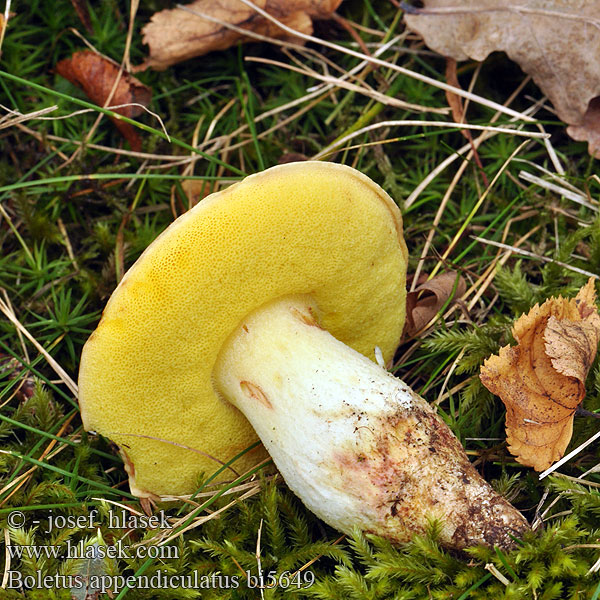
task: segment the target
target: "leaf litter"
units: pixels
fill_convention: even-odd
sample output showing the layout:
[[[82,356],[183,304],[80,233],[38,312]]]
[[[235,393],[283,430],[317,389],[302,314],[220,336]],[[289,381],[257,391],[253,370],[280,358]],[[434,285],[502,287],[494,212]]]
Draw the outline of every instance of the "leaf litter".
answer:
[[[148,68],[163,70],[176,63],[214,51],[227,49],[241,41],[247,41],[251,39],[243,30],[277,39],[290,40],[290,35],[258,13],[253,7],[236,0],[198,0],[184,6],[185,10],[180,8],[166,9],[154,14],[149,22],[142,30],[144,43],[149,46],[149,57],[137,70]],[[291,28],[305,34],[312,34],[313,30],[312,19],[328,19],[343,0],[255,0],[255,5]],[[304,43],[299,38],[293,38],[294,43]]]
[[[413,337],[429,323],[449,300],[456,300],[462,297],[466,290],[466,283],[463,277],[454,271],[450,271],[427,280],[427,276],[423,275],[420,279],[425,280],[413,290],[407,293],[406,302],[406,322],[404,332],[405,338]]]
[[[595,357],[600,336],[600,316],[595,305],[596,297],[594,279],[590,278],[574,299],[552,297],[541,305],[535,305],[528,314],[524,314],[513,325],[513,336],[519,345],[502,347],[498,354],[487,359],[481,369],[480,377],[483,384],[493,393],[500,396],[506,407],[506,431],[509,450],[521,464],[532,467],[537,471],[543,471],[562,457],[571,439],[575,413],[585,397],[585,381]]]
[[[143,84],[139,80],[123,70],[119,78],[120,68],[118,64],[99,54],[88,50],[75,52],[71,58],[62,60],[56,65],[56,71],[75,85],[79,86],[94,103],[100,106],[104,106],[110,97],[110,105],[119,108],[113,108],[114,112],[130,118],[140,115],[149,104],[152,96],[151,89]],[[140,135],[132,125],[118,119],[110,118],[134,151],[140,151],[142,144]]]
[[[568,124],[567,133],[575,140],[588,142],[590,155],[600,159],[600,62],[596,59],[600,53],[600,3],[583,0],[530,0],[526,3],[503,4],[497,0],[424,0],[424,10],[416,9],[405,15],[405,22],[410,29],[420,34],[430,48],[443,55],[460,61],[470,59],[483,62],[492,51],[503,51],[529,74],[552,103],[559,118]]]

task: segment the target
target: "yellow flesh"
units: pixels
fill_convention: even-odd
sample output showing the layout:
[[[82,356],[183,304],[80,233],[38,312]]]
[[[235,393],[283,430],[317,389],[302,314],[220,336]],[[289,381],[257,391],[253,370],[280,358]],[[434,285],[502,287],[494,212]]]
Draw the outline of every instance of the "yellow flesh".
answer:
[[[135,467],[134,489],[138,493],[163,495],[191,493],[201,472],[211,473],[221,465],[203,454],[227,461],[258,438],[241,413],[214,394],[211,374],[221,346],[247,313],[271,300],[290,294],[309,294],[319,308],[319,322],[337,338],[372,359],[375,345],[380,347],[386,360],[391,358],[399,340],[404,322],[406,255],[400,212],[386,193],[365,176],[346,166],[308,161],[275,167],[211,196],[174,222],[145,252],[125,276],[105,308],[101,322],[84,347],[79,376],[80,404],[84,426],[107,436],[123,449]],[[233,465],[240,473],[265,456],[260,449]],[[160,440],[170,441],[199,450],[202,454]]]

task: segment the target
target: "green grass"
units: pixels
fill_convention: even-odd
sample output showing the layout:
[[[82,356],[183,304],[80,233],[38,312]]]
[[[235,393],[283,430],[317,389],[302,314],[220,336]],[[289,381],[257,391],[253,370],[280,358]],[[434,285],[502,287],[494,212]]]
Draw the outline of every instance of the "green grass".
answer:
[[[174,66],[163,72],[140,72],[137,77],[154,90],[150,109],[162,118],[168,137],[155,117],[147,113],[133,121],[143,139],[143,154],[132,153],[106,116],[87,140],[97,115],[111,113],[90,103],[83,93],[53,71],[58,61],[85,47],[69,28],[85,32],[68,0],[34,1],[14,5],[0,60],[0,104],[26,114],[57,104],[47,120],[33,119],[0,130],[0,299],[4,308],[0,326],[0,582],[7,538],[11,545],[113,544],[123,535],[128,544],[157,542],[162,532],[141,527],[129,532],[107,528],[108,510],[121,511],[116,502],[141,511],[139,501],[129,493],[123,465],[110,441],[83,431],[72,389],[52,368],[49,357],[76,380],[81,349],[120,278],[153,239],[190,206],[180,182],[193,176],[219,188],[294,154],[310,158],[348,134],[386,120],[450,121],[451,115],[411,111],[338,87],[278,112],[278,108],[304,97],[316,81],[308,75],[251,60],[251,56],[292,63],[284,53],[256,42]],[[399,347],[393,371],[432,401],[439,400],[439,412],[460,439],[484,476],[531,520],[544,513],[544,524],[509,553],[476,547],[460,557],[441,549],[436,542],[440,525],[432,523],[429,534],[401,547],[359,532],[345,538],[310,514],[269,468],[260,468],[257,480],[228,494],[205,478],[191,503],[167,503],[161,508],[182,519],[169,545],[178,548],[178,559],[110,558],[93,565],[110,576],[198,575],[238,578],[239,588],[210,585],[204,589],[139,589],[134,583],[112,595],[117,599],[190,598],[258,598],[261,592],[246,585],[245,570],[257,576],[257,536],[263,573],[289,577],[297,586],[264,589],[264,597],[410,599],[598,599],[600,591],[599,573],[588,573],[599,557],[600,474],[587,471],[600,461],[594,444],[559,470],[574,479],[585,473],[586,484],[557,476],[540,482],[535,473],[517,464],[504,447],[504,406],[481,385],[477,376],[482,361],[511,339],[510,326],[517,315],[554,294],[574,295],[588,278],[573,268],[600,274],[600,223],[597,212],[518,178],[520,170],[542,177],[535,165],[556,171],[542,140],[501,133],[483,141],[477,150],[488,182],[498,178],[484,198],[485,178],[473,159],[456,153],[466,142],[458,128],[413,126],[374,128],[351,139],[326,158],[358,168],[387,189],[403,210],[410,255],[409,273],[457,270],[481,296],[441,310],[433,327]],[[358,32],[368,45],[401,37],[382,58],[417,73],[444,82],[444,61],[402,33],[402,22],[392,3],[346,0],[339,14],[368,29]],[[593,199],[599,195],[596,165],[583,144],[571,141],[551,112],[542,108],[537,114],[565,171],[564,179]],[[362,70],[360,77],[385,97],[439,109],[448,107],[443,90],[388,68]],[[498,54],[477,71],[474,63],[459,64],[459,78],[465,90],[476,75],[473,92],[502,105],[523,80],[520,69]],[[94,33],[85,37],[101,52],[120,62],[126,44],[128,6],[113,0],[89,4]],[[92,561],[13,557],[11,567],[25,574],[85,575]],[[503,251],[474,237],[514,245],[536,228],[519,246],[535,256],[511,255],[483,289],[479,279]],[[82,516],[97,508],[99,530],[74,526],[46,534],[49,516]],[[131,55],[134,65],[145,57],[140,28],[164,2],[143,2],[136,17]],[[357,57],[314,43],[301,63],[323,55],[346,73],[360,62]],[[469,124],[509,126],[509,119],[471,101],[467,115]],[[320,22],[314,35],[356,51],[348,32],[332,22]],[[0,598],[71,598],[68,588],[49,590],[0,590]],[[585,409],[600,411],[600,371],[597,359],[589,376]],[[576,419],[571,449],[588,439],[599,428],[595,419]],[[540,97],[539,89],[528,83],[509,107],[522,112]],[[411,194],[437,166],[450,157],[455,160],[413,198]],[[5,315],[11,313],[44,350],[43,355]],[[8,516],[22,510],[26,524],[6,531]],[[509,583],[502,583],[485,565],[492,565]],[[86,139],[87,144],[73,161],[67,161]],[[221,508],[221,517],[205,518]],[[308,65],[320,72],[318,59]]]

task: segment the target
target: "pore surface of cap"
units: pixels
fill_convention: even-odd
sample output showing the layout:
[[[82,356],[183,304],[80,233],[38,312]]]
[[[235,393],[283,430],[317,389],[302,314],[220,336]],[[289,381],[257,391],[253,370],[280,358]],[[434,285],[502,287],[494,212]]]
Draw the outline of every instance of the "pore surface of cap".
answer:
[[[249,312],[273,300],[292,294],[307,294],[317,304],[319,324],[344,343],[372,359],[378,345],[386,361],[390,360],[401,336],[405,313],[406,249],[399,210],[388,195],[370,179],[350,167],[330,163],[306,162],[278,166],[251,176],[221,192],[211,195],[178,219],[150,245],[124,277],[107,304],[100,323],[84,347],[79,376],[80,404],[85,429],[97,431],[115,441],[126,456],[132,490],[139,495],[165,495],[193,493],[200,473],[210,474],[258,438],[242,414],[213,391],[212,371],[222,345]],[[233,465],[239,474],[266,456],[260,448]]]

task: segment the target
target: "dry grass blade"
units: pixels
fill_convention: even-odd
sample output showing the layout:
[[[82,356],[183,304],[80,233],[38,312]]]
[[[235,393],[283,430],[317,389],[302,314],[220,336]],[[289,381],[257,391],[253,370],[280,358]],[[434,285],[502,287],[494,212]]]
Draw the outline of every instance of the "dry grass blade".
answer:
[[[332,92],[328,91],[314,99],[314,100],[291,115],[279,121],[274,125],[256,135],[256,140],[266,139],[274,132],[286,127],[290,123],[296,120],[300,116],[310,111],[315,106],[321,102],[327,96]],[[213,144],[207,148],[206,153],[214,154],[218,150],[229,152],[240,149],[250,144],[254,143],[254,139],[250,137],[242,141],[235,144],[231,144],[234,134],[213,139]],[[188,156],[181,164],[187,164],[191,160]]]
[[[515,111],[495,102],[490,101],[478,95],[444,83],[432,78],[377,58],[373,56],[369,56],[326,40],[291,29],[286,25],[253,3],[248,0],[238,0],[244,4],[252,8],[258,13],[291,35],[299,37],[305,40],[319,44],[379,66],[383,66],[443,90],[452,92],[486,107],[528,122],[535,122],[537,121],[523,113]],[[177,8],[186,9],[181,4]]]
[[[221,508],[205,516],[194,518],[194,521],[187,526],[173,534],[159,541],[157,545],[165,545],[171,542],[187,532],[201,526],[208,521],[212,519],[217,518],[224,512],[238,503],[259,493],[261,489],[261,485],[257,482],[255,486],[240,496]],[[176,528],[191,517],[187,514],[172,526]]]
[[[1,585],[0,583],[0,589],[6,589],[8,581],[11,563],[11,559],[10,544],[11,546],[10,534],[8,528],[4,528],[4,533],[5,560],[4,569]]]
[[[4,497],[0,503],[0,507],[4,506],[17,491],[23,487],[29,480],[33,474],[39,467],[36,465],[26,471],[26,472],[12,480],[12,482],[4,486],[0,491],[2,494],[12,488],[12,491]],[[58,443],[57,440],[52,440],[42,453],[38,459],[40,461],[52,459],[64,450],[68,446],[63,444],[52,452],[52,448]],[[75,415],[72,416],[64,425],[58,433],[62,435],[72,420]],[[0,449],[0,452],[10,453]]]
[[[28,339],[45,359],[61,380],[76,398],[78,397],[78,389],[77,385],[74,381],[55,359],[49,354],[20,322],[11,308],[6,301],[0,298],[0,310],[13,325]],[[1,291],[6,294],[5,290]]]
[[[292,581],[296,575],[301,572],[305,570],[321,558],[324,554],[319,554],[313,558],[309,561],[296,570],[290,577]],[[340,536],[333,542],[331,544],[332,547],[338,544],[346,538],[346,534]]]
[[[600,483],[593,482],[588,480],[584,479],[582,475],[578,477],[574,477],[559,473],[557,473],[556,476],[557,477],[583,485],[592,487],[597,489],[600,488]],[[600,545],[597,546],[600,548]]]
[[[171,501],[181,501],[186,502],[198,508],[199,504],[191,498],[206,498],[214,496],[215,492],[222,488],[222,486],[227,482],[222,482],[217,484],[207,485],[207,488],[213,488],[202,492],[197,492],[193,494],[177,496],[161,496],[161,500],[166,502]],[[256,481],[249,481],[227,489],[222,492],[221,496],[225,496],[242,492],[254,487],[256,485]],[[277,478],[277,474],[263,478],[266,481],[270,481]]]
[[[451,377],[463,356],[466,350],[463,348],[456,358],[454,360],[451,365],[446,374],[443,382],[440,388],[440,391],[437,398],[431,405],[438,406],[442,401],[442,399],[446,397],[446,389],[449,381]],[[425,388],[421,392],[424,396],[425,392]]]
[[[6,0],[4,14],[0,16],[0,58],[2,55],[2,47],[6,31],[9,21],[11,14],[11,0]]]
[[[588,575],[600,571],[600,556],[594,565],[588,570]]]
[[[468,161],[472,154],[472,145],[469,142],[454,152],[432,170],[423,180],[411,193],[406,200],[404,204],[405,208],[409,208],[417,199],[420,195],[435,178],[457,159],[462,157],[467,152]],[[530,78],[525,78],[508,98],[505,104],[510,105],[522,90]],[[484,141],[497,134],[484,131],[474,142],[476,150],[483,141]],[[490,123],[495,123],[502,113],[498,112],[490,119]],[[527,110],[534,111],[538,109],[534,104],[534,107]],[[544,142],[548,141],[545,138]],[[455,179],[456,183],[459,180]]]
[[[20,112],[12,110],[4,106],[0,105],[1,108],[10,114],[0,117],[0,130],[12,127],[23,122],[39,118],[52,112],[58,109],[58,106],[54,105],[40,110],[25,114],[21,114]]]
[[[68,143],[77,146],[81,146],[85,145],[88,148],[123,156],[129,156],[149,160],[158,160],[164,162],[175,162],[183,160],[181,156],[160,154],[156,154],[140,152],[90,143],[85,144],[85,141],[71,139],[51,134],[46,134],[43,136],[31,129],[21,124],[16,126],[22,131],[33,137],[39,141],[48,140],[56,141],[64,143]],[[76,111],[79,113],[88,111]]]
[[[269,59],[255,57],[246,59],[250,62],[254,62],[279,66],[292,71],[297,72],[332,85],[338,88],[346,89],[368,97],[382,104],[398,108],[406,109],[419,112],[429,112],[439,114],[446,114],[449,112],[447,108],[441,108],[429,107],[405,102],[368,88],[350,83],[343,79],[320,74],[314,71],[295,67],[291,65]]]
[[[510,581],[503,575],[493,563],[487,563],[484,568],[488,571],[497,579],[504,585],[506,586],[510,585]]]
[[[370,56],[378,57],[384,54],[388,50],[393,49],[400,41],[406,37],[406,34],[402,34],[393,38],[386,43],[382,44],[377,44],[375,51]],[[355,76],[369,66],[368,61],[362,61],[342,74],[339,79],[345,80]],[[322,90],[332,86],[330,84],[317,84],[317,85],[307,88],[308,93],[321,89]]]
[[[465,229],[479,209],[501,176],[515,157],[526,146],[527,140],[519,145],[503,163],[484,192],[480,197],[475,205],[468,215],[466,220],[460,227],[441,257],[439,261],[430,274],[432,278],[442,267],[455,247],[458,241],[462,235]],[[471,148],[471,143],[466,145]]]
[[[261,518],[260,523],[257,534],[257,538],[255,556],[256,556],[258,573],[259,578],[262,582],[262,574],[261,551],[261,540],[262,530],[264,519]],[[261,584],[260,589],[261,599],[264,599],[264,590]]]
[[[573,266],[563,262],[559,261],[522,249],[499,242],[482,238],[475,236],[471,236],[471,238],[479,242],[508,250],[526,256],[531,257],[543,262],[556,264],[568,270],[582,274],[595,279],[600,279],[600,275]]]
[[[479,278],[474,288],[479,284],[479,288],[477,292],[469,303],[467,307],[469,311],[473,309],[479,300],[491,284],[495,276],[497,266],[504,266],[512,255],[512,248],[519,248],[521,244],[525,242],[528,238],[535,234],[542,226],[538,225],[531,230],[516,241],[513,247],[509,250],[503,253],[498,252],[498,254]],[[530,218],[537,215],[537,211],[529,211],[518,217],[511,219],[507,225],[503,233],[503,239],[507,238],[509,229],[511,224],[516,221]],[[464,297],[468,297],[472,290],[468,290]]]
[[[574,192],[571,190],[553,183],[548,182],[541,178],[524,171],[520,171],[518,174],[519,178],[539,186],[562,196],[598,213],[599,207],[587,201],[587,199],[582,194]]]
[[[473,153],[473,148],[477,149],[480,144],[483,140],[483,134],[475,140],[467,142],[463,148],[470,150],[466,160],[462,161],[457,170],[450,184],[445,191],[442,200],[434,218],[432,225],[428,233],[421,255],[421,260],[419,260],[411,285],[410,292],[414,291],[416,287],[424,264],[424,260],[429,251],[439,224],[453,192],[469,164],[469,160]]]
[[[541,473],[540,472],[539,479],[541,480],[551,474],[571,459],[578,454],[588,446],[600,438],[600,431],[599,431],[566,455],[550,467]]]
[[[379,122],[359,129],[341,138],[318,153],[314,155],[313,159],[317,160],[323,158],[350,140],[367,132],[388,127],[454,127],[460,129],[500,133],[506,133],[512,135],[523,137],[528,137],[534,139],[543,139],[549,137],[549,134],[536,132],[530,132],[502,127],[487,126],[458,123],[451,121],[433,121],[411,120],[390,120]],[[470,142],[468,148],[472,147]]]

